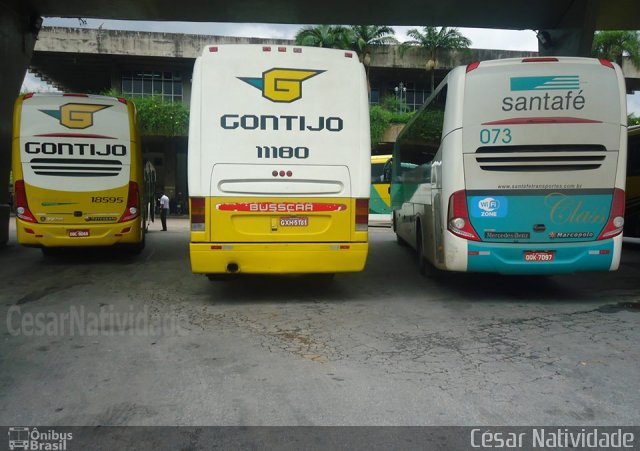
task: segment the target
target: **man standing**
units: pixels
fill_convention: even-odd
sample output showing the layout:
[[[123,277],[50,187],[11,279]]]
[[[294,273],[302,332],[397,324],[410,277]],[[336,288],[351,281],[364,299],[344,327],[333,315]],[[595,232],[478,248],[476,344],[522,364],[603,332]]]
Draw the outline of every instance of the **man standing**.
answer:
[[[162,231],[167,231],[167,226],[166,221],[167,215],[169,211],[169,199],[163,191],[160,200],[160,206],[161,210],[160,214],[162,226]]]

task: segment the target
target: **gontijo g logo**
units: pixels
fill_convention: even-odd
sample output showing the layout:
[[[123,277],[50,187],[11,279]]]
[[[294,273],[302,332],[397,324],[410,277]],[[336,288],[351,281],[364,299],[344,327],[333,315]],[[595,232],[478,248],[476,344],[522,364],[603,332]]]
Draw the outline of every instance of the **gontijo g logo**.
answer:
[[[261,90],[264,97],[274,102],[283,103],[290,103],[299,100],[302,96],[302,82],[319,74],[325,71],[319,70],[289,69],[282,68],[274,68],[263,72],[262,78],[238,77],[241,80],[256,88]]]
[[[93,115],[97,112],[110,107],[109,105],[69,103],[64,105],[63,105],[57,110],[39,110],[42,112],[56,119],[58,119],[60,124],[71,129],[85,129],[93,125]]]

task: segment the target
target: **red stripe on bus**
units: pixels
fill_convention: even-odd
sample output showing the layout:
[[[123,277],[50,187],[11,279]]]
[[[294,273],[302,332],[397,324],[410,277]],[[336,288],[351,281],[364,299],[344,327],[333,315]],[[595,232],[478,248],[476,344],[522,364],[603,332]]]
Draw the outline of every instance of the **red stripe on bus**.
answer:
[[[572,117],[534,117],[532,118],[516,118],[494,121],[482,123],[482,125],[512,125],[535,124],[566,124],[589,123],[602,123],[602,121],[587,119]]]
[[[343,204],[329,203],[305,202],[246,202],[244,203],[226,203],[217,205],[217,209],[221,211],[259,212],[279,213],[296,212],[316,212],[343,211],[347,209],[347,206]]]

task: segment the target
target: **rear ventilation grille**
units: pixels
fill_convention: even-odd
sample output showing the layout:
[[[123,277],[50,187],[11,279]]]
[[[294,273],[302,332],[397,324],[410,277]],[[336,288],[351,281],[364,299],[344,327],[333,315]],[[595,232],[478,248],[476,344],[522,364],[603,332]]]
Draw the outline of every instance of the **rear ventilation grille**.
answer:
[[[487,171],[519,172],[562,171],[595,170],[599,168],[606,157],[607,152],[605,146],[581,145],[560,145],[556,146],[550,145],[543,145],[539,146],[490,146],[478,148],[476,152],[476,161],[481,169]]]
[[[34,158],[29,163],[35,174],[46,176],[77,177],[110,177],[119,175],[122,169],[122,162],[113,160],[82,159]]]

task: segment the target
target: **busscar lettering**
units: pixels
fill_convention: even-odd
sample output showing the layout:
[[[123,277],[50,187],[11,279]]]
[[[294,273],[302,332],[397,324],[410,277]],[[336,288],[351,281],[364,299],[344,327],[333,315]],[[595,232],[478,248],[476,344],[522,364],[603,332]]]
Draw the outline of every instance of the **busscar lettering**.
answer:
[[[313,204],[309,203],[252,203],[248,205],[251,212],[312,212],[314,209]]]
[[[310,119],[304,116],[282,115],[278,116],[270,115],[251,115],[225,114],[220,117],[220,125],[223,129],[230,130],[240,129],[249,130],[264,130],[275,131],[279,130],[294,131],[320,131],[339,132],[344,129],[344,120],[339,117],[328,117],[320,116],[314,119]]]
[[[42,143],[36,142],[26,142],[24,147],[25,153],[34,155],[38,154],[49,155],[82,156],[125,156],[127,153],[127,146],[120,144],[111,144],[97,145],[93,143],[70,143],[58,142],[60,143],[46,142]]]
[[[506,112],[513,111],[560,111],[573,109],[576,110],[583,110],[587,99],[582,95],[583,91],[581,89],[574,97],[574,91],[570,90],[564,95],[551,95],[548,93],[538,96],[534,96],[504,97],[502,103],[502,110]]]

